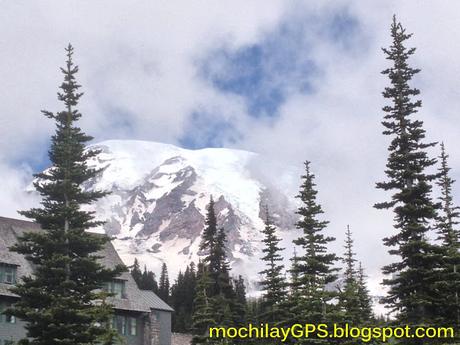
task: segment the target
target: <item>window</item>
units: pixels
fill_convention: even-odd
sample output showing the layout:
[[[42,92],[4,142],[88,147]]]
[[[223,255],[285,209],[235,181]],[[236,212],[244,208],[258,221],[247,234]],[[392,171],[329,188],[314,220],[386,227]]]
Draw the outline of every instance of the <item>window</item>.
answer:
[[[135,336],[137,335],[137,319],[133,317],[130,317],[130,335]]]
[[[4,313],[5,309],[6,309],[10,306],[5,304],[0,304],[0,323],[2,322],[9,323],[13,324],[16,323],[16,319],[15,316],[7,314]]]
[[[126,317],[120,317],[121,323],[120,333],[123,335],[127,335],[127,322]]]
[[[135,317],[131,317],[119,315],[115,315],[112,320],[111,328],[116,329],[118,333],[122,335],[137,336],[138,334],[138,323],[136,318]]]
[[[0,283],[13,284],[17,283],[16,282],[16,274],[17,266],[6,264],[1,263],[0,266]]]
[[[115,281],[109,282],[104,285],[104,290],[115,295],[113,297],[122,299],[126,298],[125,286],[125,282],[120,280]]]
[[[117,317],[114,315],[112,318],[112,320],[111,325],[110,325],[112,329],[117,329]]]
[[[158,321],[158,315],[156,311],[151,311],[150,317],[152,321]]]

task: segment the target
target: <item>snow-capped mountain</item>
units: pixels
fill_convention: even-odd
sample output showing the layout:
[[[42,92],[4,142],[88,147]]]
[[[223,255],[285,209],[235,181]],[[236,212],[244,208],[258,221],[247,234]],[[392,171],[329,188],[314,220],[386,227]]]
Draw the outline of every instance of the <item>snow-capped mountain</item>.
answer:
[[[114,237],[113,243],[126,265],[131,265],[135,258],[158,273],[161,263],[166,262],[173,277],[191,261],[197,262],[202,254],[199,250],[200,235],[203,229],[207,205],[212,194],[215,201],[215,207],[219,225],[224,227],[228,240],[228,254],[234,274],[242,274],[250,284],[258,280],[258,273],[262,268],[260,261],[264,205],[268,205],[281,235],[290,251],[292,247],[294,213],[293,199],[279,181],[288,181],[293,178],[292,169],[284,169],[283,176],[277,176],[277,188],[269,181],[267,169],[271,165],[257,154],[245,151],[217,148],[194,150],[183,149],[172,145],[141,141],[113,140],[92,145],[90,149],[99,149],[102,153],[88,162],[89,166],[101,170],[98,176],[86,184],[86,189],[110,191],[110,195],[97,202],[93,209],[97,211],[98,218],[108,221],[101,230]]]

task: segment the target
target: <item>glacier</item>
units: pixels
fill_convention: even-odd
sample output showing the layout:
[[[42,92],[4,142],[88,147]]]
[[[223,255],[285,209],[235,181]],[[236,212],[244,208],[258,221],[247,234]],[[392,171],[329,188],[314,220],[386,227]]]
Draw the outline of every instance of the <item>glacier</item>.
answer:
[[[233,275],[243,275],[250,291],[256,291],[259,274],[263,267],[260,261],[264,206],[268,205],[285,249],[285,262],[288,267],[292,251],[292,240],[299,233],[294,229],[296,201],[282,182],[293,183],[294,171],[293,167],[283,167],[274,181],[268,178],[272,164],[256,153],[226,148],[210,148],[191,150],[168,144],[134,140],[110,140],[91,145],[88,149],[100,149],[100,154],[88,161],[88,166],[100,170],[98,175],[85,183],[84,189],[110,191],[109,195],[88,208],[96,213],[98,219],[107,221],[105,225],[95,230],[112,236],[114,245],[126,265],[132,265],[136,257],[140,264],[157,273],[164,261],[167,265],[172,279],[191,262],[197,263],[203,255],[199,250],[200,235],[204,227],[206,208],[211,196],[214,198],[218,224],[225,229],[228,240],[227,252]]]

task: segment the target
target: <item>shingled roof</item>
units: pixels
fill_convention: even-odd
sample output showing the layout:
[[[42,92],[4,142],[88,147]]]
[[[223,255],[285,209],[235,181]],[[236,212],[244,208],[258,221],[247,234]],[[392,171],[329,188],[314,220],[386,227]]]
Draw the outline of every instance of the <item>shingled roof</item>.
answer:
[[[41,231],[40,225],[32,222],[9,218],[0,217],[0,263],[9,264],[17,266],[17,278],[33,274],[33,265],[25,259],[23,255],[10,251],[9,247],[13,246],[17,242],[17,238],[21,236],[24,232],[33,231]],[[168,311],[172,312],[174,310],[163,301],[152,291],[140,290],[129,272],[124,272],[117,278],[125,281],[125,286],[126,298],[120,299],[111,297],[109,301],[113,304],[115,309],[144,312],[148,312],[152,309]],[[102,256],[101,263],[108,268],[113,268],[117,265],[124,264],[112,244],[108,242],[100,254]],[[0,283],[0,295],[12,297],[18,297],[9,291],[10,285],[2,283]]]

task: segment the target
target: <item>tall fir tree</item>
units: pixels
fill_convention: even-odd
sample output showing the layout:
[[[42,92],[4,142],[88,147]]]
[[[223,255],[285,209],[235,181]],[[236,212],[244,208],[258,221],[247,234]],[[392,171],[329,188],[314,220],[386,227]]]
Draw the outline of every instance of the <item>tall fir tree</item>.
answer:
[[[259,318],[259,315],[261,315],[261,307],[260,309],[261,299],[258,297],[252,297],[247,299],[246,310],[246,319],[248,323],[256,324],[260,324],[262,322]]]
[[[243,278],[240,274],[237,279],[234,279],[235,301],[235,318],[234,320],[236,325],[244,325],[247,319],[247,307],[246,286]]]
[[[168,271],[166,263],[163,263],[162,266],[159,282],[158,291],[158,295],[161,299],[167,303],[169,303],[170,289],[170,285]]]
[[[358,292],[361,323],[362,325],[371,324],[375,321],[375,319],[372,307],[372,302],[369,291],[367,287],[366,280],[366,276],[361,262],[359,262],[358,272],[357,276]]]
[[[301,219],[295,225],[304,233],[293,242],[304,250],[304,254],[298,258],[295,268],[298,275],[298,279],[302,293],[300,304],[296,306],[298,317],[302,320],[308,320],[309,323],[330,323],[338,321],[338,312],[336,306],[331,302],[336,296],[335,292],[326,289],[327,285],[334,282],[337,278],[337,268],[334,268],[334,264],[338,259],[336,255],[328,251],[327,245],[336,239],[323,234],[329,222],[318,219],[324,213],[321,206],[317,203],[317,192],[315,188],[314,177],[310,170],[310,162],[305,161],[305,175],[302,176],[303,183],[297,196],[302,203],[297,212]],[[322,342],[320,339],[304,339],[310,343]]]
[[[139,287],[140,288],[141,288],[142,280],[142,271],[141,271],[139,262],[137,258],[135,258],[135,260],[131,269],[131,271],[130,271],[133,278],[136,282]]]
[[[214,208],[214,203],[211,196],[210,201],[207,207],[207,213],[205,221],[205,228],[203,231],[200,245],[200,249],[205,255],[202,265],[206,276],[206,281],[209,281],[209,285],[206,291],[200,291],[197,285],[197,302],[203,303],[203,294],[206,293],[206,308],[210,307],[213,315],[213,323],[222,327],[228,327],[234,325],[239,322],[244,311],[239,304],[237,295],[230,274],[230,267],[227,259],[226,248],[227,243],[225,229],[217,227],[217,219]],[[202,313],[202,309],[198,309],[194,308],[194,313],[192,317],[193,322],[196,326],[196,319],[203,319],[198,314]],[[193,330],[200,340],[196,341],[205,341],[200,332],[198,333],[198,328],[194,326]],[[202,304],[198,305],[203,308]],[[203,289],[203,285],[199,288]],[[206,340],[211,342],[211,339]]]
[[[217,225],[217,218],[215,212],[213,199],[211,196],[207,209],[207,213],[205,221],[205,228],[203,232],[200,245],[200,249],[206,254],[204,258],[204,263],[207,267],[208,272],[212,283],[209,296],[216,299],[215,303],[221,305],[215,312],[224,311],[223,306],[235,302],[235,293],[230,275],[230,269],[227,257],[227,252],[226,248],[227,242],[225,230]],[[231,316],[222,314],[217,320],[221,320],[225,317],[231,319]]]
[[[441,191],[441,195],[439,199],[441,203],[441,210],[438,214],[437,223],[438,241],[439,239],[443,257],[443,263],[437,286],[442,293],[443,302],[438,313],[442,315],[444,325],[450,325],[455,324],[458,330],[460,327],[460,304],[459,300],[460,286],[460,234],[458,228],[460,213],[460,208],[453,203],[452,189],[455,181],[450,176],[450,168],[448,164],[448,156],[445,150],[444,143],[441,143],[441,153],[440,157],[441,166],[439,169],[439,179],[437,183]]]
[[[356,255],[353,250],[353,243],[352,234],[349,226],[347,226],[345,245],[345,253],[342,260],[345,265],[345,269],[344,273],[345,277],[344,285],[339,294],[339,304],[343,313],[343,317],[342,321],[352,325],[357,326],[361,324],[362,313],[360,305],[359,287],[357,279],[357,273],[355,265],[356,261],[355,256]]]
[[[192,326],[192,332],[193,336],[192,341],[192,345],[203,344],[212,344],[217,342],[209,337],[209,328],[218,325],[215,318],[213,298],[208,295],[212,284],[209,273],[205,264],[200,262],[198,266],[197,278],[196,295],[193,305]]]
[[[435,311],[439,301],[439,295],[433,290],[434,272],[438,269],[439,257],[435,246],[428,241],[428,234],[431,229],[430,223],[435,219],[438,206],[431,198],[432,182],[437,178],[437,174],[431,174],[426,171],[437,162],[428,156],[427,149],[433,147],[436,143],[424,143],[425,133],[422,122],[414,117],[421,105],[421,101],[415,97],[421,92],[410,85],[411,79],[421,70],[409,67],[408,60],[415,52],[415,48],[405,48],[406,41],[411,37],[394,16],[391,28],[392,45],[387,49],[383,49],[387,59],[393,64],[381,73],[389,77],[390,84],[383,92],[383,97],[392,103],[383,107],[385,114],[382,124],[385,128],[383,134],[391,137],[386,173],[388,180],[384,182],[377,182],[376,187],[385,191],[393,191],[392,200],[376,204],[376,209],[392,209],[395,215],[395,228],[397,233],[384,239],[384,244],[389,247],[389,254],[399,257],[398,261],[385,266],[382,271],[387,277],[383,282],[389,289],[385,301],[392,311],[396,312],[399,323],[410,324],[432,324],[436,318]]]
[[[228,327],[236,324],[242,311],[238,302],[237,297],[230,274],[230,268],[226,253],[226,246],[227,242],[226,235],[224,228],[220,227],[217,232],[215,241],[216,245],[214,249],[214,254],[210,254],[217,263],[213,266],[210,263],[209,267],[213,267],[217,268],[218,272],[212,272],[211,278],[215,287],[213,293],[215,305],[215,311],[219,325]]]
[[[149,270],[148,270],[146,265],[144,265],[144,269],[142,273],[140,281],[138,284],[139,288],[143,290],[148,290],[152,291],[157,294],[159,294],[159,290],[158,283],[156,280],[156,276],[154,272]]]
[[[302,304],[302,296],[300,276],[300,271],[298,266],[299,258],[297,252],[296,247],[294,247],[294,251],[291,260],[291,266],[289,270],[290,278],[289,280],[287,297],[284,303],[284,310],[286,311],[287,315],[286,319],[282,322],[283,326],[289,326],[298,323],[302,322],[301,312]],[[258,308],[262,311],[261,307]]]
[[[85,146],[92,138],[84,133],[76,124],[82,115],[76,108],[81,95],[76,78],[78,68],[73,62],[73,48],[70,44],[66,49],[67,57],[66,65],[61,70],[65,77],[58,93],[58,99],[64,103],[64,110],[56,113],[42,111],[45,116],[55,121],[56,131],[52,137],[49,155],[52,166],[44,172],[36,175],[35,188],[42,197],[42,208],[34,208],[20,213],[41,225],[43,231],[24,233],[12,250],[24,255],[35,266],[34,275],[25,277],[11,290],[20,297],[10,313],[25,321],[28,339],[21,340],[20,344],[53,345],[64,345],[93,344],[97,342],[110,342],[114,332],[100,325],[108,324],[111,317],[112,310],[107,303],[94,303],[104,299],[104,293],[98,291],[104,283],[115,278],[125,268],[107,269],[100,264],[98,252],[110,241],[107,236],[93,234],[85,231],[103,223],[94,220],[94,213],[81,210],[83,206],[102,198],[106,194],[98,191],[84,191],[83,184],[99,172],[88,167],[87,160],[98,155],[97,151],[85,150]]]
[[[206,252],[205,264],[211,264],[212,257],[216,243],[216,238],[218,229],[217,228],[217,220],[215,212],[214,201],[211,195],[209,203],[206,208],[205,228],[204,229],[201,238],[200,246],[200,250]]]
[[[284,265],[281,263],[283,259],[281,253],[283,249],[279,245],[281,239],[276,234],[276,229],[270,218],[268,207],[265,207],[265,227],[263,231],[264,237],[262,241],[264,245],[262,251],[264,255],[261,260],[265,262],[265,269],[259,273],[264,277],[260,282],[261,291],[263,292],[262,307],[262,313],[259,317],[259,319],[275,325],[281,323],[286,320],[285,300],[287,296],[287,288],[286,280],[283,274]]]
[[[231,294],[233,290],[232,287],[230,275],[230,267],[227,258],[226,250],[227,240],[226,234],[224,228],[220,227],[217,232],[215,241],[216,245],[214,249],[214,255],[210,254],[214,257],[215,265],[213,265],[217,270],[217,293],[222,293],[226,295]]]
[[[217,292],[217,277],[220,270],[220,263],[216,256],[217,236],[218,231],[217,224],[217,219],[215,214],[214,201],[211,195],[209,203],[207,206],[207,212],[205,220],[205,227],[202,234],[199,249],[205,253],[204,264],[208,265],[208,272],[213,282],[212,289],[212,295],[215,295]]]
[[[356,280],[356,269],[355,264],[357,260],[355,259],[356,253],[353,251],[354,243],[349,225],[347,225],[346,235],[345,242],[345,253],[342,260],[345,264],[345,282]]]
[[[180,272],[175,282],[171,288],[171,305],[176,312],[172,315],[172,328],[173,332],[186,333],[190,332],[191,328],[191,318],[193,311],[193,302],[196,296],[196,273],[193,261],[186,269],[184,273]]]

